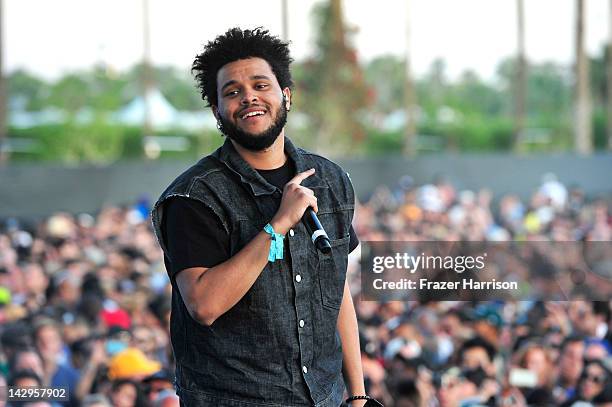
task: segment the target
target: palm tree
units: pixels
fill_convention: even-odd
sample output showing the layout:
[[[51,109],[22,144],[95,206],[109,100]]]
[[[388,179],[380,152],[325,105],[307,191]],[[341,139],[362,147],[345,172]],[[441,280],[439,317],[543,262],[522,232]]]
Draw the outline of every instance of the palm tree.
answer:
[[[514,150],[518,151],[520,147],[520,136],[524,130],[525,126],[526,94],[527,89],[526,80],[526,72],[527,68],[526,64],[525,47],[524,6],[524,0],[517,0],[517,52],[516,75],[515,102],[515,120],[514,143]]]
[[[606,73],[607,83],[607,139],[607,148],[612,151],[612,0],[609,0],[609,35],[607,47]]]
[[[410,7],[409,0],[406,0],[406,39],[405,62],[404,90],[405,110],[405,115],[406,119],[404,141],[404,155],[409,156],[414,156],[416,153],[416,117],[415,113],[416,102],[416,98],[413,81],[412,80],[410,58]]]
[[[150,98],[153,88],[153,72],[151,64],[150,28],[149,0],[143,0],[142,4],[143,20],[143,74],[142,81],[144,106],[143,135],[143,142],[146,141],[146,138],[153,135],[151,111],[151,102]]]
[[[589,154],[593,151],[591,125],[591,108],[589,77],[589,62],[584,47],[585,20],[584,16],[585,12],[585,0],[577,0],[576,3],[577,8],[576,13],[576,51],[575,74],[576,78],[575,99],[575,149],[580,154]]]
[[[0,0],[0,166],[8,160],[7,131],[6,88],[6,83],[3,70],[2,69],[3,63],[2,59],[3,49],[3,43],[2,32],[4,28],[2,24],[3,15],[2,10],[3,7],[2,0]]]
[[[288,0],[281,0],[281,14],[282,34],[282,38],[285,42],[289,40],[288,27]]]

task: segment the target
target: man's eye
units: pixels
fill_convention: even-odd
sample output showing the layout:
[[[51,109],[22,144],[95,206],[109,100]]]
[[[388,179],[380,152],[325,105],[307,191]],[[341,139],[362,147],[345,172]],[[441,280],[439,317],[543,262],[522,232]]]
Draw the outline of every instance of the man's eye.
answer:
[[[268,87],[268,84],[259,84],[255,86],[257,87],[255,88],[260,89],[264,89]]]
[[[225,96],[234,96],[238,94],[238,91],[236,90],[231,91],[227,92]]]

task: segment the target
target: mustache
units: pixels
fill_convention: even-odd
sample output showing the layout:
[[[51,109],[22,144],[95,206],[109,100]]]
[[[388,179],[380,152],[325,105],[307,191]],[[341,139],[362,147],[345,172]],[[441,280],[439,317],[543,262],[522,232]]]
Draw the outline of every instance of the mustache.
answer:
[[[270,110],[267,105],[258,104],[254,103],[247,106],[240,110],[237,114],[239,117],[244,112],[250,109],[255,108],[261,108],[261,109],[266,111],[266,112]]]

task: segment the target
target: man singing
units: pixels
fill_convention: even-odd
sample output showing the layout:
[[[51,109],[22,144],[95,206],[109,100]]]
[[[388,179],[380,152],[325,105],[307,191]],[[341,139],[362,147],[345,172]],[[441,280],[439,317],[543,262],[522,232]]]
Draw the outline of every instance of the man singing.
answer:
[[[207,44],[191,66],[203,99],[208,102],[222,132],[227,138],[221,147],[176,178],[158,200],[153,211],[153,222],[172,284],[171,338],[176,360],[176,385],[183,406],[340,406],[346,383],[349,396],[365,396],[355,312],[346,279],[347,257],[359,242],[351,226],[354,207],[354,192],[348,176],[339,166],[324,158],[295,147],[285,135],[284,129],[291,106],[292,83],[288,45],[262,29],[244,30],[233,28]],[[316,249],[301,219],[309,206],[316,212],[331,242],[331,253],[324,254]],[[350,401],[350,406],[362,406],[367,400],[358,398]]]

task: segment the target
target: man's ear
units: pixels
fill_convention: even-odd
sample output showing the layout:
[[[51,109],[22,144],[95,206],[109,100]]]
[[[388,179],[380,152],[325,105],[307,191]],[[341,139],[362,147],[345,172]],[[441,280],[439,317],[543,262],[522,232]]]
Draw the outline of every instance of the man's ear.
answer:
[[[289,111],[291,107],[291,89],[287,87],[288,88],[283,89],[283,96],[285,104],[287,111]]]
[[[211,109],[213,114],[216,120],[219,121],[219,114],[217,106],[213,105],[212,104]]]

